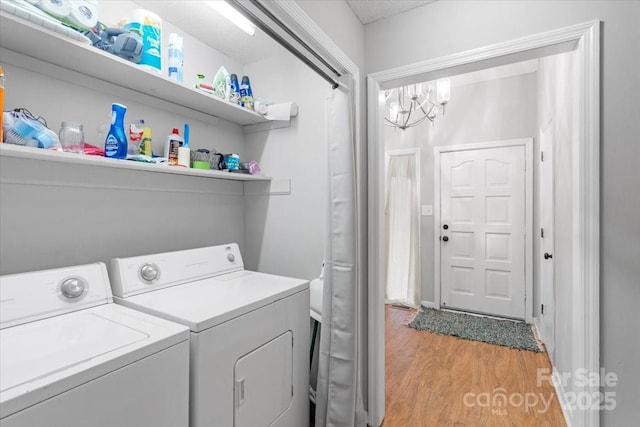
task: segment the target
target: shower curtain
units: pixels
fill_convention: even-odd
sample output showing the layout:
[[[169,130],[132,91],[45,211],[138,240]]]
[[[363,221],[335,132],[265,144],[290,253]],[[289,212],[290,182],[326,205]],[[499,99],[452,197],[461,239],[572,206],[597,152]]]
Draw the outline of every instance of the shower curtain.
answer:
[[[348,75],[341,79],[342,86],[331,91],[327,101],[328,169],[327,230],[322,326],[316,400],[316,427],[364,427],[367,421],[362,398],[362,375],[361,362],[364,350],[358,347],[363,330],[362,319],[367,310],[359,304],[360,298],[356,265],[357,256],[355,144],[354,127],[353,79]]]
[[[386,227],[387,231],[387,262],[386,301],[403,303],[410,306],[417,307],[420,303],[418,276],[418,236],[417,191],[416,156],[412,154],[391,155],[388,166],[387,179]]]

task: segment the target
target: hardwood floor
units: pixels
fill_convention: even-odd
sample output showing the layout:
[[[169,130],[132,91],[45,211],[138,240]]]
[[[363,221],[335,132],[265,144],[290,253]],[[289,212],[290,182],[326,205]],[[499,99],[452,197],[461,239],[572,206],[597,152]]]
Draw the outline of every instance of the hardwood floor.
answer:
[[[566,426],[553,385],[547,380],[537,382],[537,368],[552,369],[546,353],[536,353],[444,336],[416,330],[403,325],[414,312],[386,305],[386,415],[382,427],[433,427],[504,426],[541,426],[562,427]]]

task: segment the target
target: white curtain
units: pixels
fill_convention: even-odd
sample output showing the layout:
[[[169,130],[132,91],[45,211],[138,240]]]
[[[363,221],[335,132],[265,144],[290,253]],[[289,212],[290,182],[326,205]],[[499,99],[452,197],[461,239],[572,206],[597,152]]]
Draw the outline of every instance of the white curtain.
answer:
[[[361,361],[363,349],[358,346],[363,329],[361,319],[366,310],[361,307],[356,265],[357,256],[355,171],[355,141],[353,129],[353,93],[341,87],[331,91],[327,104],[328,142],[328,181],[327,232],[325,270],[323,298],[323,314],[316,400],[316,427],[345,427],[366,425],[366,414],[363,406]],[[345,87],[353,87],[352,79],[348,77],[342,80],[349,80]]]
[[[391,156],[388,164],[387,177],[386,223],[387,233],[387,264],[386,297],[387,302],[397,302],[416,307],[420,305],[420,287],[418,283],[418,270],[419,266],[418,253],[418,229],[419,225],[417,212],[418,208],[416,165],[416,156],[412,154]]]

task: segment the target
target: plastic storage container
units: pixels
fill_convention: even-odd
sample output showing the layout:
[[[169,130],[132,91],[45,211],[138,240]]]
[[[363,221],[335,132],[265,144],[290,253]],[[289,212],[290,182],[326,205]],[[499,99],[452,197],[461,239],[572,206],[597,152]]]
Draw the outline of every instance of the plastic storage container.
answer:
[[[84,131],[82,125],[71,121],[63,121],[61,124],[61,128],[59,132],[59,139],[63,151],[68,152],[78,153],[82,154],[84,151],[83,147],[84,141]]]

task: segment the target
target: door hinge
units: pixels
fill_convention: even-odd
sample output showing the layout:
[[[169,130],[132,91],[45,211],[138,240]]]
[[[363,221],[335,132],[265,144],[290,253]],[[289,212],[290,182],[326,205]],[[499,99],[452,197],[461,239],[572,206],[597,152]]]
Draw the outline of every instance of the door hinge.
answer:
[[[544,314],[544,304],[541,304],[541,314]]]
[[[544,152],[541,151],[541,162],[544,162]]]
[[[544,238],[544,230],[542,227],[540,230],[540,237],[543,238]]]

